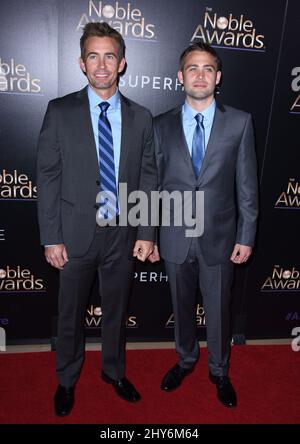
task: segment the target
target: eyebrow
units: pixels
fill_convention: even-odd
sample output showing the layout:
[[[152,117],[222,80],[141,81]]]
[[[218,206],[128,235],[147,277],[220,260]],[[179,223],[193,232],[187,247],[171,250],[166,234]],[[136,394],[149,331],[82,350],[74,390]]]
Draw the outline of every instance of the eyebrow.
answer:
[[[205,67],[203,68],[210,67],[216,70],[216,67],[214,65],[210,64],[206,64],[202,66]],[[190,64],[186,66],[186,70],[187,69],[191,67],[199,67],[199,64]]]
[[[106,52],[105,55],[111,55],[117,58],[117,55],[113,52]]]
[[[87,57],[91,55],[99,55],[99,53],[97,52],[92,51],[90,52],[85,56]],[[115,53],[111,52],[107,52],[103,55],[111,55],[117,58],[117,55]]]

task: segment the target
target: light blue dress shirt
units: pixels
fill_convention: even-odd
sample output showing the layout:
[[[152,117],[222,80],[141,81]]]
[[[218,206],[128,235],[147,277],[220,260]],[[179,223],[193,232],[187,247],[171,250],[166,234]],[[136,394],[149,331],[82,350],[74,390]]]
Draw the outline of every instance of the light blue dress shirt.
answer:
[[[184,132],[190,155],[192,155],[192,144],[194,131],[197,124],[195,117],[195,115],[199,113],[198,111],[194,109],[185,101],[182,107],[182,120]],[[207,108],[200,113],[204,116],[203,122],[205,135],[205,151],[210,137],[214,116],[215,112],[216,104],[215,100],[213,100],[212,104]]]
[[[98,124],[100,112],[99,104],[102,102],[108,102],[110,105],[107,112],[107,116],[111,126],[112,131],[114,154],[115,171],[116,179],[116,183],[118,184],[119,173],[119,169],[121,146],[121,121],[122,123],[121,115],[121,105],[120,94],[118,89],[115,94],[107,100],[103,100],[100,96],[99,97],[89,85],[88,87],[88,95],[91,119],[92,123],[94,136],[98,160],[99,163],[99,147]]]

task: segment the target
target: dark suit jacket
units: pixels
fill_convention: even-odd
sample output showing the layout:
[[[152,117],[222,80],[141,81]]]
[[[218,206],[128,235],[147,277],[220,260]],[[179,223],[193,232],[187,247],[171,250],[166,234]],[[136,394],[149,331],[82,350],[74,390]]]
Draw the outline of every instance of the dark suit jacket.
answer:
[[[37,162],[38,208],[41,243],[45,245],[65,243],[69,256],[78,257],[83,256],[87,251],[92,241],[96,226],[96,196],[99,191],[99,168],[90,114],[87,87],[82,90],[49,102],[39,138]],[[128,193],[140,189],[147,193],[157,188],[157,177],[154,153],[152,117],[148,110],[121,95],[121,111],[122,121],[121,150],[119,174],[119,182],[126,182],[128,187]],[[151,227],[127,227],[126,237],[127,241],[126,249],[130,256],[136,238],[143,240],[155,240],[155,229]]]
[[[213,125],[201,170],[197,180],[195,176],[190,155],[184,134],[181,115],[181,106],[154,118],[155,147],[158,170],[159,189],[171,192],[175,190],[183,191],[194,190],[204,190],[204,233],[200,239],[200,245],[203,256],[208,265],[226,262],[230,257],[235,243],[252,246],[254,242],[258,209],[256,160],[252,122],[249,114],[231,107],[217,104]],[[186,225],[181,226],[160,227],[159,236],[160,253],[165,260],[179,264],[183,263],[186,258],[191,242],[191,238],[185,236]]]

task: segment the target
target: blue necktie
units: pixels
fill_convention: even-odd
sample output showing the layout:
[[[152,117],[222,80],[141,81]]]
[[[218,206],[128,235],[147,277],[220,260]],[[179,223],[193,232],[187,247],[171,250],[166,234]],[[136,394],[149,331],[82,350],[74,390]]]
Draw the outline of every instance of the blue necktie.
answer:
[[[205,152],[204,145],[204,135],[205,137],[203,121],[204,117],[201,113],[199,113],[194,116],[197,122],[197,123],[196,127],[194,131],[192,145],[192,161],[196,177],[198,178],[202,164]]]
[[[101,193],[100,206],[100,214],[105,219],[113,219],[118,213],[118,202],[116,180],[114,158],[113,140],[110,122],[107,117],[107,111],[110,105],[108,102],[101,102],[99,105],[101,111],[99,117],[98,126],[99,148],[100,187]]]

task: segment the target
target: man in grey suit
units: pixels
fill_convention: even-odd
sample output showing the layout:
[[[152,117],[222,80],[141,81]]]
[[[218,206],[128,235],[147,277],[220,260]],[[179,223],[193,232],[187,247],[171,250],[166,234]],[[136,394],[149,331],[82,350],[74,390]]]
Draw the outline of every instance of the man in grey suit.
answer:
[[[178,77],[185,89],[186,99],[184,104],[155,118],[154,129],[160,191],[193,191],[192,207],[195,212],[196,191],[204,192],[204,231],[201,237],[186,237],[186,225],[174,226],[174,210],[171,214],[171,226],[161,226],[159,231],[159,254],[157,246],[149,258],[152,262],[159,259],[160,254],[164,260],[170,284],[175,321],[175,340],[179,361],[164,377],[161,386],[164,391],[175,390],[193,369],[198,359],[199,353],[196,331],[195,311],[197,286],[200,286],[205,311],[210,380],[216,384],[218,397],[225,406],[234,407],[237,403],[236,394],[228,376],[230,348],[230,293],[234,264],[246,263],[251,254],[255,236],[258,210],[256,160],[251,116],[244,112],[221,104],[214,98],[215,90],[221,79],[221,62],[215,50],[205,43],[196,43],[187,48],[181,56]]]
[[[148,194],[157,187],[157,176],[154,153],[152,117],[149,111],[123,96],[117,88],[119,76],[125,69],[125,44],[121,35],[106,23],[87,23],[80,41],[81,50],[80,67],[87,77],[89,85],[81,91],[50,101],[39,137],[37,166],[38,186],[38,212],[41,240],[48,263],[60,270],[59,311],[57,349],[57,374],[59,381],[54,400],[56,415],[66,416],[71,412],[74,402],[74,390],[84,358],[84,341],[83,324],[88,297],[96,272],[99,277],[102,313],[102,379],[113,386],[118,395],[129,402],[139,401],[140,394],[125,376],[125,330],[126,312],[134,263],[133,255],[143,262],[153,250],[155,229],[149,226],[133,227],[119,223],[126,208],[123,202],[119,202],[117,184],[127,183],[127,194],[139,189]],[[115,196],[115,203],[109,207],[110,202],[96,198],[99,191]]]

